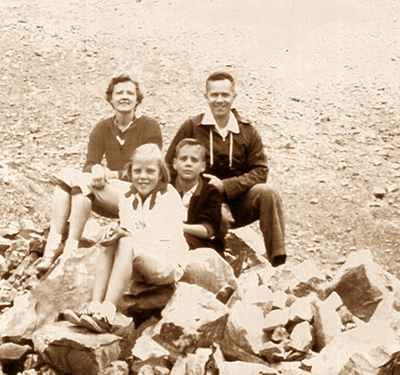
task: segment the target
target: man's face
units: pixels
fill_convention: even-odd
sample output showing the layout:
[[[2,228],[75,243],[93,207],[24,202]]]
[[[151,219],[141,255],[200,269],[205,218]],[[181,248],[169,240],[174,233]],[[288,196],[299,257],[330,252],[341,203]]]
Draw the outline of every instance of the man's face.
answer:
[[[212,113],[215,119],[224,118],[229,115],[232,105],[236,96],[232,83],[227,79],[222,80],[208,82],[205,96]]]
[[[180,178],[185,181],[192,181],[197,180],[199,176],[205,169],[205,163],[202,158],[201,149],[199,146],[185,145],[179,150],[177,157],[174,159],[173,166],[177,173]]]

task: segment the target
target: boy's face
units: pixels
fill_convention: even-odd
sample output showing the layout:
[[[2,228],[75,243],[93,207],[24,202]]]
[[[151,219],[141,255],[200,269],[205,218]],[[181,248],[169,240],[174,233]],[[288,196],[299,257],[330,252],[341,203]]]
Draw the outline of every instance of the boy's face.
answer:
[[[176,170],[178,175],[182,180],[189,181],[197,180],[200,175],[205,169],[205,163],[202,157],[201,150],[199,146],[184,145],[179,151],[177,156],[174,160],[173,165],[174,169]]]

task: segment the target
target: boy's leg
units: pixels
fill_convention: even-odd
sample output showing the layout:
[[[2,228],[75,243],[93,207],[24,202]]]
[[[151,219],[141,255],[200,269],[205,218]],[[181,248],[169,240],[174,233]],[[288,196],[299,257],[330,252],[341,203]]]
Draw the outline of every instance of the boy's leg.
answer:
[[[235,219],[234,227],[240,227],[251,223],[258,219],[260,222],[260,229],[263,235],[268,258],[271,264],[275,266],[285,263],[286,259],[285,246],[285,222],[283,213],[281,197],[275,189],[266,184],[257,184],[251,188],[245,196],[229,202],[232,213]]]

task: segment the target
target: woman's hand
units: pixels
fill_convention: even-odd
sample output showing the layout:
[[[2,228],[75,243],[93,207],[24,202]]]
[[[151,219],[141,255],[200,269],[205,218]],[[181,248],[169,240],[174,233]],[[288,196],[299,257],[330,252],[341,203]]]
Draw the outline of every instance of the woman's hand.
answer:
[[[116,242],[121,238],[124,237],[129,236],[129,233],[120,227],[119,227],[118,223],[114,222],[107,227],[105,231],[102,240],[98,243],[102,246],[107,247],[112,245]]]
[[[98,189],[102,189],[105,185],[107,181],[106,175],[105,171],[101,165],[97,164],[92,167],[91,172],[91,184],[94,188]]]

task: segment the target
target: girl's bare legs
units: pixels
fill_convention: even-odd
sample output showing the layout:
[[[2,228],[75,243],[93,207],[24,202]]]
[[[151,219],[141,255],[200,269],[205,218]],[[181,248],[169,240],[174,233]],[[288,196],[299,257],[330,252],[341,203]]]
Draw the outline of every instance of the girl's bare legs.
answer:
[[[114,261],[104,301],[111,302],[115,306],[117,306],[124,294],[131,280],[132,274],[132,260],[133,258],[132,237],[124,237],[119,239],[115,254]]]

